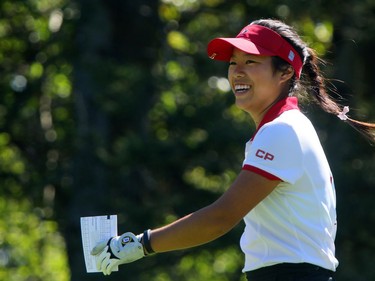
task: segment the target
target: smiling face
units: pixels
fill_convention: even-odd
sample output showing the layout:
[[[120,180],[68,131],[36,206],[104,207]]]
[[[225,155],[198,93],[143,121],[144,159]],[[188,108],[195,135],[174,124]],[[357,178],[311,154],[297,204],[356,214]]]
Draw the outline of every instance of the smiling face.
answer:
[[[258,125],[270,105],[279,97],[282,92],[286,90],[287,82],[293,75],[293,70],[283,73],[279,71],[275,71],[272,65],[272,57],[268,56],[261,56],[248,54],[240,50],[235,48],[232,55],[228,71],[228,79],[236,99],[236,103],[237,107],[249,113],[252,117],[257,125]]]

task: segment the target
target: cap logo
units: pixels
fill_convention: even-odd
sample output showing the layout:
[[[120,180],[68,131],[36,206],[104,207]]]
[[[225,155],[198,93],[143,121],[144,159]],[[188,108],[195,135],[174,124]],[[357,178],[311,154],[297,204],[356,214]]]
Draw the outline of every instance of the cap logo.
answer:
[[[288,57],[289,60],[292,61],[294,60],[295,56],[294,52],[291,50],[290,51]]]

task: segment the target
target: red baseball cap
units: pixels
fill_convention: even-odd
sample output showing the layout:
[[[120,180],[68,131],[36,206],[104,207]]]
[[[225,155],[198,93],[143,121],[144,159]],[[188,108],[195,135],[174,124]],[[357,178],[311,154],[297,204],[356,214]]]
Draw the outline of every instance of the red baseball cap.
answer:
[[[276,32],[264,26],[250,24],[243,28],[236,38],[216,38],[209,42],[207,49],[208,56],[212,59],[224,61],[229,61],[232,55],[233,49],[235,47],[247,53],[255,55],[274,56],[278,56],[290,64],[294,68],[297,78],[299,78],[301,74],[303,63],[300,56],[292,46],[281,36]]]

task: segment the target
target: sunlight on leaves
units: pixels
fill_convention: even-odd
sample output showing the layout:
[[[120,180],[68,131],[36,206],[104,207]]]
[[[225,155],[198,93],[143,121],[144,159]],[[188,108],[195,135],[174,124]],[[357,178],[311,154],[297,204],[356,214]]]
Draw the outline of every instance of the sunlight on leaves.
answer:
[[[198,145],[208,139],[208,135],[207,131],[200,129],[196,128],[185,138],[185,142],[189,148],[194,148],[198,146]]]
[[[25,166],[22,160],[21,155],[19,151],[16,147],[9,145],[10,138],[8,134],[6,133],[1,133],[0,136],[0,171],[6,172],[8,173],[21,175],[25,170]]]
[[[318,23],[315,28],[314,31],[315,36],[316,34],[317,39],[323,43],[329,43],[332,41],[333,31],[333,27],[332,23],[328,22],[323,22],[325,23]]]
[[[229,82],[227,78],[213,76],[208,79],[208,83],[209,87],[213,89],[217,89],[222,93],[228,93],[231,89]]]
[[[170,61],[165,65],[166,73],[167,77],[172,81],[174,81],[182,78],[185,76],[185,72],[182,68],[180,64],[179,64],[175,61]]]
[[[184,12],[199,8],[200,4],[200,1],[196,0],[161,0],[162,3],[168,4],[177,8],[179,11]]]
[[[163,105],[164,108],[169,112],[174,112],[176,109],[175,97],[173,93],[169,91],[165,92],[161,95],[161,101]]]
[[[161,5],[159,8],[159,14],[161,19],[167,21],[179,20],[181,15],[177,8],[175,6],[169,5]]]
[[[333,32],[334,32],[332,23],[328,22],[319,22],[315,23],[309,18],[305,18],[305,20],[301,22],[299,26],[304,36],[304,40],[309,44],[311,48],[315,49],[320,56],[324,56],[328,50],[331,46],[332,42]]]
[[[183,34],[180,32],[176,31],[172,31],[168,33],[167,37],[167,41],[170,46],[174,49],[184,52],[189,52],[190,47],[190,43],[188,38]]]
[[[184,280],[189,280],[193,281],[198,279],[207,280],[216,280],[214,281],[223,280],[221,281],[228,280],[229,275],[240,272],[243,262],[243,256],[241,252],[237,247],[231,246],[215,251],[202,250],[193,255],[186,255],[182,257],[176,269],[178,275],[183,277]]]
[[[191,185],[198,189],[208,190],[215,193],[221,193],[225,191],[229,186],[236,176],[235,172],[231,170],[227,170],[223,173],[218,175],[209,174],[204,167],[198,166],[186,171],[184,174],[184,180]]]
[[[63,74],[56,74],[53,79],[54,91],[58,96],[62,98],[66,98],[70,96],[72,89],[71,82],[69,78],[65,75]]]
[[[43,74],[43,65],[41,63],[37,62],[31,64],[29,74],[31,79],[36,79],[40,78]]]
[[[62,281],[68,281],[70,276],[67,267],[67,258],[65,250],[65,244],[63,239],[57,230],[57,224],[54,222],[40,219],[35,211],[31,208],[31,204],[25,199],[21,200],[5,199],[0,196],[0,280],[10,280],[14,281],[35,280]]]

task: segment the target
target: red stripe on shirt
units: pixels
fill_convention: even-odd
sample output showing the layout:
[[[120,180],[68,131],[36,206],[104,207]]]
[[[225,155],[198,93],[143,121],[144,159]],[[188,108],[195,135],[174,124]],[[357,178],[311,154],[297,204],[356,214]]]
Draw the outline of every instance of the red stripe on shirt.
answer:
[[[281,179],[274,175],[256,167],[246,164],[241,168],[244,170],[250,171],[260,175],[270,180],[280,180],[281,182]]]

